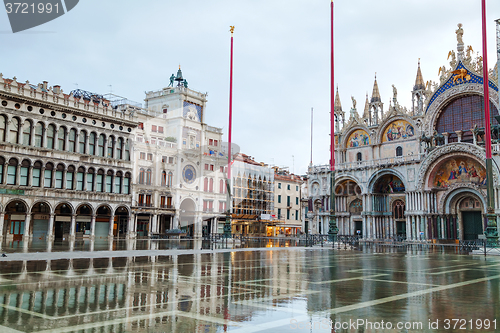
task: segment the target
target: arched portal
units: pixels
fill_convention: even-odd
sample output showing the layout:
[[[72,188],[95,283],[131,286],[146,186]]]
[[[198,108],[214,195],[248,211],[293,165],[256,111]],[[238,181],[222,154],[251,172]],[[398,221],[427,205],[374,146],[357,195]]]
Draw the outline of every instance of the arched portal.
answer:
[[[29,234],[29,229],[27,233],[26,230],[25,223],[27,215],[27,208],[26,204],[22,201],[18,200],[14,200],[6,206],[5,213],[4,234],[13,240],[18,241],[22,240],[24,233]]]
[[[127,232],[128,228],[128,223],[130,214],[128,208],[124,206],[119,206],[115,211],[114,223],[113,230],[113,236],[116,237],[126,237]]]
[[[33,243],[40,242],[44,242],[49,232],[49,225],[50,213],[51,213],[49,204],[45,202],[38,202],[32,207],[31,212],[32,233],[33,237],[32,239]]]
[[[99,238],[103,239],[108,237],[110,229],[110,223],[112,223],[113,222],[111,218],[112,215],[111,210],[108,206],[103,205],[97,208],[96,214],[96,218],[95,229],[94,234],[96,239],[100,239]]]
[[[181,230],[186,231],[189,236],[193,236],[195,231],[194,224],[195,226],[195,220],[196,204],[191,198],[187,198],[182,201],[180,208],[179,221]]]
[[[485,219],[483,214],[485,211],[485,204],[484,199],[476,190],[468,188],[460,188],[450,193],[445,203],[447,214],[441,218],[442,224],[438,229],[437,235],[441,230],[442,238],[448,238],[466,240],[471,240],[478,239],[480,235],[484,234],[485,226]]]
[[[55,210],[53,235],[55,240],[67,240],[70,234],[71,230],[71,223],[73,211],[71,206],[67,203],[61,203],[56,206]]]
[[[361,199],[361,189],[356,181],[350,179],[340,180],[335,188],[336,206],[336,211],[343,212],[343,214],[339,214],[337,219],[339,230],[339,234],[344,235],[363,235],[362,213],[363,209],[363,203]],[[329,204],[329,202],[324,204]]]
[[[77,208],[76,225],[76,238],[83,237],[89,237],[91,233],[91,224],[93,211],[90,205],[84,204]]]

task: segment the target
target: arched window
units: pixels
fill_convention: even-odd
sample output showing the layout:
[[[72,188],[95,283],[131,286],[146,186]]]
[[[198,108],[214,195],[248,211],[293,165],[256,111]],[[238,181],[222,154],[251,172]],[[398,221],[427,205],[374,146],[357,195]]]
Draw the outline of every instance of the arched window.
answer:
[[[130,161],[130,153],[129,140],[127,139],[125,143],[124,150],[124,160],[129,161]]]
[[[357,161],[362,161],[362,154],[363,153],[359,152],[357,154]]]
[[[405,203],[401,200],[396,200],[393,205],[393,215],[394,219],[404,219],[405,217],[404,213],[405,209]]]
[[[85,149],[87,137],[87,132],[85,131],[81,131],[79,135],[78,146],[79,144],[79,153],[84,154],[85,154]]]
[[[23,133],[22,144],[25,145],[31,145],[32,124],[29,120],[28,120],[25,120],[24,124],[23,125]]]
[[[75,168],[74,166],[70,166],[67,168],[66,177],[66,189],[71,190],[75,189],[74,188],[74,176]]]
[[[93,168],[89,168],[87,171],[86,187],[86,191],[94,191],[94,183],[95,171]]]
[[[170,171],[168,174],[167,185],[168,187],[172,187],[172,183],[173,173]]]
[[[104,170],[100,169],[99,169],[97,174],[96,177],[96,192],[103,192],[104,188]]]
[[[209,184],[209,192],[213,192],[214,182],[215,181],[211,178],[210,177]]]
[[[29,175],[29,171],[31,164],[29,160],[23,160],[21,164],[20,173],[20,185],[22,186],[26,186],[28,185]]]
[[[142,167],[139,172],[138,183],[140,184],[144,184],[145,175],[145,171]]]
[[[403,148],[400,146],[399,145],[396,149],[396,156],[403,156]]]
[[[118,171],[115,176],[114,187],[114,193],[122,193],[122,172],[120,171]]]
[[[0,141],[4,142],[5,140],[6,129],[7,123],[6,117],[2,115],[1,117],[0,115]]]
[[[463,142],[473,142],[473,136],[471,130],[476,124],[480,127],[483,127],[484,121],[484,100],[483,96],[475,95],[469,95],[467,96],[461,96],[453,100],[447,105],[445,106],[440,114],[436,124],[436,129],[438,133],[448,132],[449,134],[448,142],[457,142],[458,138],[455,131],[463,130],[462,139]],[[498,111],[494,104],[490,101],[490,117],[491,125],[493,126],[499,124],[495,118],[498,114]]]
[[[44,124],[40,122],[36,124],[34,131],[34,146],[37,147],[43,147],[43,140],[44,128]]]
[[[207,192],[208,192],[208,178],[204,178],[204,191]]]
[[[104,155],[105,151],[105,145],[106,139],[104,134],[102,134],[99,136],[98,143],[98,153],[97,155],[102,157],[106,156]]]
[[[32,186],[35,187],[40,187],[41,185],[41,179],[42,163],[38,161],[34,163],[34,164],[32,172]]]
[[[10,185],[14,185],[16,184],[17,174],[17,170],[18,162],[16,159],[12,158],[9,161],[7,168],[7,184]]]
[[[19,128],[20,124],[18,118],[12,118],[11,122],[9,125],[9,142],[12,143],[16,144],[19,143]]]
[[[147,185],[151,185],[152,177],[152,173],[151,169],[147,169],[146,172],[146,183]]]
[[[114,138],[113,136],[109,136],[108,138],[107,149],[107,157],[109,158],[113,158],[114,156]]]
[[[118,138],[116,146],[116,158],[118,159],[122,159],[123,157],[123,153],[122,155],[123,149],[123,138]]]
[[[77,172],[76,181],[76,190],[79,191],[83,191],[84,189],[84,184],[85,168],[83,167],[79,167]]]
[[[161,186],[166,186],[167,182],[166,173],[165,171],[162,171],[161,180]]]
[[[126,173],[123,184],[123,194],[130,194],[130,177],[131,179],[130,173]]]
[[[44,174],[44,187],[47,188],[51,188],[52,186],[52,178],[54,166],[53,164],[49,162],[49,163],[46,164]]]
[[[224,183],[222,179],[221,179],[219,183],[219,193],[223,194],[224,192]]]
[[[66,128],[64,127],[60,127],[58,131],[57,138],[58,143],[57,145],[57,149],[61,151],[64,151],[66,147],[65,148],[66,134]]]
[[[108,193],[112,193],[113,177],[113,172],[112,170],[108,170],[106,177],[106,192]]]
[[[51,124],[47,127],[47,146],[46,148],[50,149],[54,149],[55,139],[55,134],[56,132],[55,125]]]
[[[77,132],[74,128],[70,130],[69,135],[68,141],[69,143],[68,151],[71,152],[76,152],[77,147],[76,149]]]
[[[89,137],[89,150],[88,154],[91,155],[96,155],[96,133],[92,132]]]
[[[63,176],[65,167],[61,164],[59,164],[56,169],[55,176],[55,188],[60,189],[64,188],[63,187]]]

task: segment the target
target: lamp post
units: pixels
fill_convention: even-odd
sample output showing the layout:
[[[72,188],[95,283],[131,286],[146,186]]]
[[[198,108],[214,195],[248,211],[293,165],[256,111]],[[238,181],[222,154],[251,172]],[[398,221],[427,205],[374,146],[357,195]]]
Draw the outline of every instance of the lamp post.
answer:
[[[226,214],[226,218],[224,226],[224,235],[226,239],[231,237],[231,180],[231,165],[232,153],[231,149],[232,133],[232,95],[233,73],[233,40],[234,26],[230,27],[231,36],[230,59],[230,83],[229,106],[229,119],[228,142],[228,152],[227,187],[227,193]]]
[[[494,196],[493,183],[492,162],[491,139],[491,128],[489,92],[489,81],[487,57],[486,21],[486,15],[485,0],[481,0],[482,8],[482,35],[483,43],[482,47],[483,55],[483,90],[484,98],[485,120],[485,137],[486,141],[485,143],[486,155],[487,189],[487,218],[488,222],[485,234],[488,244],[496,246],[498,242],[498,232],[496,220],[496,215],[494,211]]]
[[[335,214],[335,187],[334,189],[335,181],[335,143],[334,120],[334,75],[334,5],[333,0],[331,0],[331,109],[330,113],[331,127],[331,143],[330,151],[331,155],[330,162],[330,205],[329,228],[328,233],[331,239],[333,244],[334,244],[338,231]]]

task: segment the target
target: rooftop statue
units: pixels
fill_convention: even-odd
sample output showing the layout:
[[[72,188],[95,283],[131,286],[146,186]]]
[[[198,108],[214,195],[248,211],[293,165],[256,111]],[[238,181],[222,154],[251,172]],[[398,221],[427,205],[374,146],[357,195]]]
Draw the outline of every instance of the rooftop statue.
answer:
[[[353,105],[353,109],[356,109],[356,101],[354,97],[352,95],[351,97]]]
[[[464,32],[462,28],[462,24],[460,23],[456,26],[458,26],[458,29],[456,31],[457,36],[457,40],[458,44],[463,44],[463,34]]]
[[[393,99],[396,100],[397,100],[397,90],[394,84],[392,85],[393,91]]]
[[[175,78],[175,76],[173,73],[170,78],[170,82],[169,87],[173,86]]]

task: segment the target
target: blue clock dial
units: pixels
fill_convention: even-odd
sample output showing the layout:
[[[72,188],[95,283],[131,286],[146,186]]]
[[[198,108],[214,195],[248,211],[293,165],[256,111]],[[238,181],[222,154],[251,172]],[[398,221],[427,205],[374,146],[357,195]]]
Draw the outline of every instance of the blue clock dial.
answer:
[[[183,170],[183,180],[188,184],[192,184],[194,181],[196,177],[196,172],[195,168],[191,165],[186,165]]]

